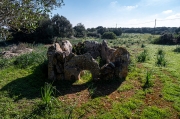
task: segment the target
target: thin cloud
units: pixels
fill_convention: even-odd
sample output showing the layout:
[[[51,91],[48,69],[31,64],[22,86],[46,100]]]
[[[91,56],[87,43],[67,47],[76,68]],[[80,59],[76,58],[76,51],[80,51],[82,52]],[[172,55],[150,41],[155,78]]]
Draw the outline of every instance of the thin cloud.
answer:
[[[111,8],[112,7],[116,7],[118,3],[117,1],[114,1],[110,3]]]
[[[173,19],[180,18],[180,13],[179,13],[166,17],[166,19]]]
[[[169,3],[170,2],[172,1],[170,0],[163,0],[165,1],[159,0],[142,0],[137,4],[140,6],[156,6]]]
[[[169,14],[173,12],[172,10],[167,10],[162,12],[164,14]]]
[[[130,11],[136,8],[138,8],[138,5],[134,5],[136,6],[124,6],[125,10],[126,10]]]
[[[118,1],[114,1],[110,3],[110,6],[111,8],[116,10],[117,11],[130,11],[134,9],[138,8],[138,5],[136,5],[132,6],[134,5],[130,6],[132,5],[127,6],[123,6],[119,5]]]

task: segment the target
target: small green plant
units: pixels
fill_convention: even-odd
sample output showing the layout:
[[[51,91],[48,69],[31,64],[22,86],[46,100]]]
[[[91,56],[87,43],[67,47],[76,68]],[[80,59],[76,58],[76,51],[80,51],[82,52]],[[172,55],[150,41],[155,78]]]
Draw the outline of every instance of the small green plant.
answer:
[[[45,106],[45,107],[49,107],[47,108],[52,107],[52,102],[53,98],[52,95],[54,95],[54,90],[55,88],[51,85],[53,84],[45,83],[44,87],[41,88],[41,91],[42,101]]]
[[[156,65],[159,66],[164,66],[164,68],[167,64],[167,62],[165,58],[165,52],[161,49],[159,49],[157,53],[157,58]]]
[[[21,69],[28,67],[28,66],[42,63],[46,60],[46,57],[45,52],[37,53],[39,52],[31,52],[31,53],[20,55],[22,56],[17,57],[15,61],[14,60],[14,65],[15,65],[19,68],[23,68]]]
[[[141,48],[144,48],[146,46],[143,44],[142,43]]]
[[[146,76],[146,81],[143,87],[145,89],[151,87],[152,85],[150,82],[150,80],[152,76],[152,71],[147,71]]]
[[[147,50],[145,50],[137,57],[137,61],[140,62],[145,62],[147,60],[148,54]]]
[[[11,59],[1,58],[0,59],[0,69],[6,68],[12,65],[12,60]]]
[[[95,85],[92,83],[88,86],[89,95],[90,97],[94,95],[97,88],[93,86]]]
[[[102,60],[102,58],[98,56],[96,60],[101,68],[103,66],[106,64],[106,61]]]
[[[177,45],[175,49],[174,48],[174,52],[176,52],[180,53],[180,45]]]

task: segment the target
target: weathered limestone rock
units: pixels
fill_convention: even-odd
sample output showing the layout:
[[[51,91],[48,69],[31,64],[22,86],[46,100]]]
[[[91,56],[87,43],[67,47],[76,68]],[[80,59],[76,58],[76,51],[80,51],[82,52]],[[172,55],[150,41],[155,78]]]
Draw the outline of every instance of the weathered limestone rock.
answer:
[[[95,60],[99,55],[100,57],[101,44],[96,41],[84,41],[83,45],[84,43],[84,47],[86,52],[91,54],[91,55]]]
[[[67,40],[63,41],[60,43],[61,50],[62,49],[65,53],[67,57],[72,51],[72,44]]]
[[[48,48],[47,56],[48,58],[48,79],[53,80],[60,79],[64,79],[64,65],[66,56],[70,56],[69,55],[72,51],[72,46],[70,42],[68,41],[63,41],[59,44],[60,43],[56,43]]]
[[[102,59],[103,60],[107,62],[105,63],[109,63],[110,62],[110,58],[113,53],[113,51],[114,53],[116,49],[108,47],[107,43],[104,39],[101,46],[101,53],[100,54],[102,55],[100,55]]]
[[[72,51],[72,46],[70,42],[66,40],[59,43],[55,43],[53,46],[49,47],[47,55],[48,55],[48,62],[49,60],[48,67],[48,78],[52,80],[70,80],[74,81],[80,79],[80,75],[83,70],[89,70],[92,74],[93,80],[99,79],[103,80],[107,80],[117,78],[125,78],[127,75],[128,71],[128,67],[130,60],[130,55],[128,51],[124,48],[118,48],[116,49],[108,47],[107,43],[103,39],[103,43],[99,43],[95,41],[86,41],[82,43],[78,43],[73,50],[77,54],[82,54],[80,55],[75,55]],[[99,57],[106,62],[103,67],[99,68],[99,65],[95,59],[95,58]]]
[[[92,57],[89,53],[87,53],[83,55],[78,55],[73,57],[67,62],[65,63],[64,68],[65,79],[70,80],[76,80],[80,79],[80,72],[84,70],[89,70],[92,74],[93,79],[95,79],[99,77],[99,69],[100,69],[98,64]]]
[[[57,79],[56,78],[55,72],[54,69],[56,63],[55,54],[56,49],[55,46],[50,46],[48,49],[47,55],[48,59],[48,79],[53,80]]]

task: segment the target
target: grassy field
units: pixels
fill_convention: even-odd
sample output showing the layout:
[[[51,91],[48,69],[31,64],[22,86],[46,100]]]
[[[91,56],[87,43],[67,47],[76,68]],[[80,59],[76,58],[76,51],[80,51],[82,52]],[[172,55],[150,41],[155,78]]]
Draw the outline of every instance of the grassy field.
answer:
[[[109,82],[103,82],[95,83],[91,81],[91,72],[86,71],[79,81],[71,85],[67,82],[49,82],[47,79],[47,59],[46,54],[47,50],[47,46],[42,45],[32,46],[34,50],[32,53],[26,54],[10,59],[4,59],[0,58],[0,118],[5,119],[13,118],[22,119],[26,118],[39,119],[52,119],[56,118],[69,119],[76,119],[80,118],[85,119],[87,118],[92,119],[122,119],[126,118],[159,119],[180,119],[180,62],[180,53],[176,52],[175,53],[177,46],[157,45],[151,44],[154,38],[159,37],[148,34],[124,34],[116,40],[108,40],[107,42],[111,47],[118,46],[127,48],[131,55],[131,62],[128,75],[125,81],[116,80]],[[80,39],[70,40],[74,44],[86,40],[95,40],[102,43],[102,39],[85,38],[87,39]]]

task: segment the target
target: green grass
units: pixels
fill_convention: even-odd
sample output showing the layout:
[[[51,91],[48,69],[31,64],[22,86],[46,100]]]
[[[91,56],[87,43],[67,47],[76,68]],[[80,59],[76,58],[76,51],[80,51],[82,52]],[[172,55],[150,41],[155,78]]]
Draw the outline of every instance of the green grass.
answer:
[[[110,82],[103,82],[97,83],[91,81],[92,77],[91,73],[86,70],[80,80],[69,86],[64,82],[53,82],[53,85],[48,88],[50,92],[44,93],[45,89],[45,82],[52,83],[47,80],[47,59],[46,55],[47,49],[42,45],[31,45],[34,49],[33,53],[23,55],[10,59],[4,59],[0,58],[0,108],[0,118],[10,119],[11,118],[28,118],[32,119],[59,118],[65,119],[72,118],[87,118],[92,119],[96,118],[103,119],[126,118],[158,119],[179,118],[180,116],[180,72],[180,63],[179,65],[180,53],[174,52],[175,46],[168,46],[149,44],[157,37],[149,34],[124,34],[115,40],[109,40],[107,41],[110,46],[114,46],[125,47],[130,52],[131,63],[128,69],[129,71],[128,75],[125,81],[121,82],[114,81]],[[166,67],[160,67],[156,65],[157,59],[157,52],[162,53],[158,50],[162,48],[165,53],[165,57],[168,64]],[[145,62],[137,62],[137,56],[144,51],[144,45],[148,52],[149,60],[145,60]],[[81,41],[92,40],[102,42],[102,39],[72,39],[73,45]],[[51,108],[47,109],[43,105],[47,103],[51,104]],[[53,96],[51,88],[56,86],[55,93]],[[143,87],[147,83],[149,87],[144,90]],[[156,95],[161,95],[161,97],[151,99],[152,96],[159,97]],[[46,99],[44,94],[49,94]],[[150,100],[150,105],[145,101]],[[148,71],[152,71],[153,71],[151,75]],[[160,103],[164,101],[164,105]]]
[[[132,85],[129,81],[128,83],[121,85],[117,90],[118,92],[122,92],[127,91],[133,89],[133,83]]]
[[[151,106],[153,107],[148,107],[143,110],[141,118],[144,119],[168,119],[169,115],[167,110],[165,109],[160,109],[155,106]]]

